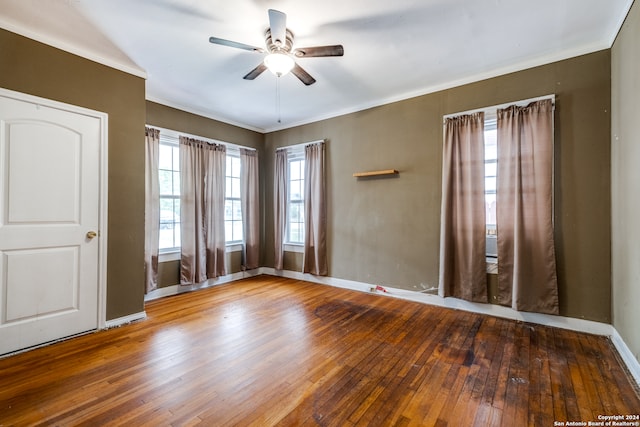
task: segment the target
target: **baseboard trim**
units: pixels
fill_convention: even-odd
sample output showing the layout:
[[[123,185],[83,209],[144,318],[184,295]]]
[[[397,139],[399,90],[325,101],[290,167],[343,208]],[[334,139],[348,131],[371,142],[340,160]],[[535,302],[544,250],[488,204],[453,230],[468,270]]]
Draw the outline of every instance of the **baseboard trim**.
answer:
[[[636,358],[616,329],[612,325],[612,332],[611,339],[622,359],[625,364],[634,378],[640,388],[640,362]]]
[[[134,322],[135,321],[141,320],[146,318],[146,311],[135,313],[125,316],[109,320],[106,321],[103,329],[108,329],[117,327]]]
[[[194,291],[232,282],[238,280],[245,278],[257,276],[263,274],[260,269],[253,269],[255,270],[244,271],[230,274],[213,279],[210,279],[200,284],[188,285],[174,285],[156,289],[146,294],[144,300],[146,302],[165,297]]]

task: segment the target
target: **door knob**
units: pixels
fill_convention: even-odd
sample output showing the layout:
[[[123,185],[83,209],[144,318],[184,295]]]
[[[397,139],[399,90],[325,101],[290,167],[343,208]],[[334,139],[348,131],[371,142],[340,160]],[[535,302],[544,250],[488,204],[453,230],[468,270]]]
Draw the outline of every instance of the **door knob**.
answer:
[[[86,236],[88,239],[92,239],[96,237],[97,237],[97,232],[93,231],[88,231],[90,232],[87,232]]]

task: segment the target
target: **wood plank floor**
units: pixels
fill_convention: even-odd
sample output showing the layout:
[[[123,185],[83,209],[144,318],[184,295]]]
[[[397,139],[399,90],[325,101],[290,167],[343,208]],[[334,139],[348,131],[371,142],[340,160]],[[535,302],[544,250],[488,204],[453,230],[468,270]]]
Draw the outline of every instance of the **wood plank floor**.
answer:
[[[314,426],[553,426],[555,421],[597,421],[600,415],[637,415],[640,411],[640,398],[607,338],[507,320],[288,279],[262,276],[204,290],[161,299],[147,304],[148,319],[130,325],[90,334],[0,360],[0,426],[54,425],[181,426]]]

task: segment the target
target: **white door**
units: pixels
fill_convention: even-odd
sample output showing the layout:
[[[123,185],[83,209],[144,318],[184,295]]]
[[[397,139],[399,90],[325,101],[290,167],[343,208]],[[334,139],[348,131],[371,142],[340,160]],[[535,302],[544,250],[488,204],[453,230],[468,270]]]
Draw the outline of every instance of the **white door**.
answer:
[[[28,96],[16,96],[15,92],[3,91],[0,95],[0,355],[98,328],[100,304],[100,271],[100,161],[105,116],[84,114],[81,109]]]

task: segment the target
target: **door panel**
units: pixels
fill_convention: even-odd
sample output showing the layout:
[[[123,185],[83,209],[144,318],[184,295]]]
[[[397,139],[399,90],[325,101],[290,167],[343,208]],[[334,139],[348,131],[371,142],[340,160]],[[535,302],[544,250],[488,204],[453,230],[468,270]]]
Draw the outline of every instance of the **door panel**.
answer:
[[[50,106],[0,95],[0,354],[14,351],[97,328],[99,308],[99,225],[101,119],[53,104]],[[86,235],[90,231],[98,232],[98,237],[91,238]]]
[[[10,164],[2,165],[8,167],[7,197],[7,224],[26,223],[53,223],[58,222],[79,223],[80,183],[81,135],[72,130],[53,124],[33,122],[17,123],[7,123],[6,129],[10,137],[6,140],[8,153],[5,158]],[[44,171],[47,179],[34,179],[34,171]]]
[[[6,299],[6,316],[2,324],[9,324],[13,322],[26,321],[49,315],[58,315],[72,312],[79,309],[78,300],[79,291],[77,274],[79,247],[59,247],[31,250],[5,251],[3,261],[7,278],[3,283],[6,287],[5,291]]]

